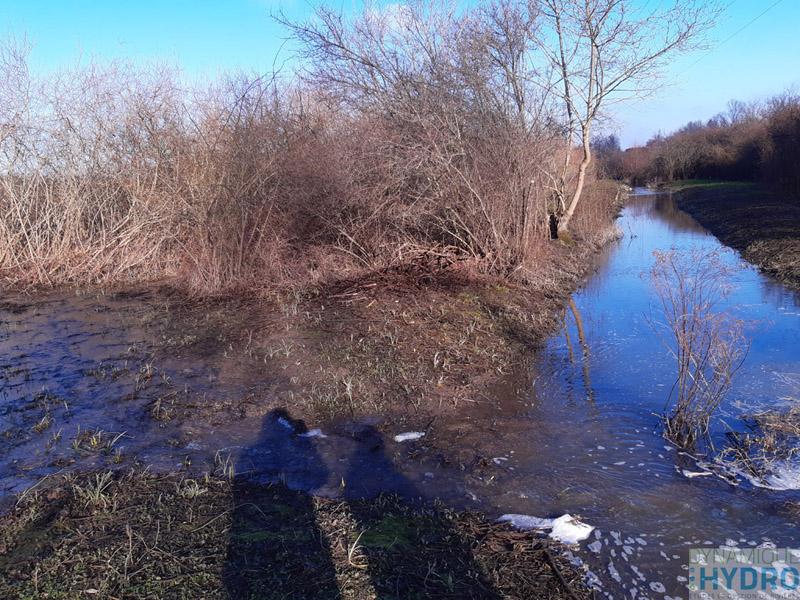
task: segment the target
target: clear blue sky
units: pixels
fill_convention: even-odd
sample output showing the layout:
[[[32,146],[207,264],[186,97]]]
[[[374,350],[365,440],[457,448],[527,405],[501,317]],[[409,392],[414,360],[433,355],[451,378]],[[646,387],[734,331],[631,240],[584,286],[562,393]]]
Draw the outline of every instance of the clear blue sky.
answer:
[[[32,69],[43,72],[90,57],[98,60],[124,58],[140,62],[155,60],[175,64],[191,80],[214,76],[221,71],[243,69],[261,72],[270,69],[286,34],[270,17],[270,12],[282,9],[292,18],[302,18],[311,12],[311,0],[0,0],[0,35],[26,36],[33,46]],[[728,0],[731,4],[711,35],[718,44],[707,54],[697,54],[679,59],[668,71],[668,85],[653,98],[615,107],[611,128],[620,132],[624,145],[642,143],[658,130],[669,131],[692,119],[705,119],[722,110],[730,98],[746,100],[762,98],[794,85],[800,87],[800,0],[784,0],[727,42],[718,45],[772,4],[775,0]],[[356,0],[338,0],[332,4],[352,11],[361,4]]]

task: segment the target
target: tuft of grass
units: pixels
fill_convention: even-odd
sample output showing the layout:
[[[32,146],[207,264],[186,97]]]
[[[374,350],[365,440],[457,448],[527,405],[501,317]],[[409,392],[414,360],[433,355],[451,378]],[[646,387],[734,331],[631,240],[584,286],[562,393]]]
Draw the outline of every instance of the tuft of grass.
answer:
[[[193,479],[183,479],[176,486],[179,495],[187,499],[194,499],[207,493],[209,489],[200,486],[199,482]]]
[[[113,496],[109,493],[113,482],[113,473],[110,471],[107,472],[94,474],[83,485],[73,484],[73,491],[76,497],[84,501],[84,507],[106,508],[113,503]]]
[[[33,431],[40,434],[49,428],[52,424],[53,420],[49,413],[46,413],[32,428]]]
[[[94,453],[109,453],[113,450],[115,445],[126,435],[126,432],[113,434],[99,429],[90,429],[81,431],[79,427],[78,432],[71,442],[71,447],[76,451],[82,451]]]

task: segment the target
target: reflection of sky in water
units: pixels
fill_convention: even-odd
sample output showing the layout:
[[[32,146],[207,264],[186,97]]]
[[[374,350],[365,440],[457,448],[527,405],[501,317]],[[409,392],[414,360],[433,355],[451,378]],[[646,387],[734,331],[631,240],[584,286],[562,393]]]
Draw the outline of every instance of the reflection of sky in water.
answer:
[[[614,397],[598,395],[598,401],[614,403],[644,402],[656,410],[661,410],[664,395],[659,386],[673,383],[674,367],[666,354],[661,337],[655,334],[650,320],[659,319],[657,299],[649,279],[654,250],[717,249],[719,244],[684,213],[676,210],[667,196],[645,196],[632,199],[620,221],[620,227],[627,235],[603,257],[597,274],[574,298],[583,320],[589,347],[593,387],[613,391]],[[730,309],[747,321],[751,347],[730,397],[738,404],[756,407],[796,392],[796,381],[784,377],[800,369],[800,311],[797,295],[761,275],[753,267],[745,266],[734,275],[732,294],[720,305],[720,309]],[[723,256],[726,263],[738,266],[742,264],[736,252],[725,249]],[[570,341],[575,344],[577,336],[573,317],[568,315]],[[559,353],[566,342],[563,336],[553,340],[549,347]]]
[[[682,581],[689,545],[719,545],[731,540],[748,547],[770,539],[781,545],[800,544],[791,515],[782,508],[786,500],[798,500],[797,492],[773,492],[731,485],[715,477],[687,479],[681,470],[698,471],[694,461],[670,448],[661,437],[657,414],[662,412],[675,376],[675,368],[659,336],[654,333],[650,320],[657,317],[657,300],[649,278],[654,250],[718,249],[721,245],[686,214],[676,210],[669,196],[632,196],[618,224],[626,236],[599,257],[596,275],[573,297],[588,351],[584,354],[574,311],[565,311],[566,330],[551,339],[539,360],[534,388],[536,397],[530,414],[536,421],[537,450],[530,448],[530,479],[526,477],[526,496],[551,512],[577,512],[599,529],[598,539],[589,541],[579,554],[614,596],[631,596],[634,586],[639,597],[663,597],[661,582],[669,595],[688,596]],[[797,296],[741,262],[736,252],[724,250],[724,261],[742,267],[734,276],[735,289],[721,305],[748,321],[752,346],[722,413],[728,426],[738,426],[736,417],[757,407],[772,406],[783,398],[800,397],[800,310]],[[714,423],[716,431],[724,430],[721,422]],[[566,396],[566,405],[557,400]]]

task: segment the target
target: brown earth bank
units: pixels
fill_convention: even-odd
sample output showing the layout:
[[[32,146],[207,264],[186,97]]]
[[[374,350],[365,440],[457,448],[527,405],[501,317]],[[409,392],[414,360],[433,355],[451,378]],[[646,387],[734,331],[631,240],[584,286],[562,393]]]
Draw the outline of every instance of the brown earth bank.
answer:
[[[140,472],[113,475],[109,472],[55,478],[48,489],[34,490],[22,497],[13,512],[0,518],[0,597],[5,598],[270,598],[351,598],[448,598],[583,599],[592,596],[582,582],[582,574],[561,556],[557,545],[532,533],[515,531],[473,512],[455,512],[438,505],[412,507],[389,495],[366,501],[343,501],[314,498],[279,485],[265,486],[219,476],[193,480],[174,475],[158,476]]]
[[[669,187],[678,191],[676,196],[678,207],[689,213],[702,225],[708,229],[723,243],[741,252],[745,259],[793,289],[800,289],[800,198],[766,188],[755,184],[730,182],[679,182]]]

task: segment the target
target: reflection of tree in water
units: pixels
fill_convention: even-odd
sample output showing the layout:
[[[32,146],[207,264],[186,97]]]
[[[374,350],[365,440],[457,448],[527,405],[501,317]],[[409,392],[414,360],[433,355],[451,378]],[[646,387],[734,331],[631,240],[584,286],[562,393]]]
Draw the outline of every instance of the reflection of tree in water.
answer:
[[[590,364],[590,350],[585,333],[583,322],[580,312],[573,298],[571,296],[568,301],[568,305],[573,316],[575,322],[578,340],[582,350],[582,372],[584,388],[586,397],[590,402],[594,401],[594,394],[591,381]],[[575,358],[565,314],[564,329],[570,363],[574,363]]]
[[[316,500],[303,492],[295,492],[282,485],[262,485],[252,479],[282,477],[292,488],[300,484],[309,489],[324,487],[330,477],[312,439],[298,435],[306,430],[302,422],[293,420],[283,411],[273,411],[265,418],[261,435],[256,443],[241,455],[233,492],[232,522],[224,578],[232,598],[335,598],[344,597],[409,598],[498,598],[474,557],[472,547],[451,521],[432,511],[412,506],[419,495],[414,485],[396,469],[386,453],[382,436],[373,426],[364,426],[353,433],[357,448],[349,458],[343,482],[347,503]],[[387,490],[412,501],[410,505],[388,495],[364,501],[380,490]]]
[[[670,233],[702,233],[706,231],[693,217],[678,208],[672,196],[668,193],[637,196],[632,194],[625,203],[625,210],[633,217],[649,216],[657,219],[665,224]]]

